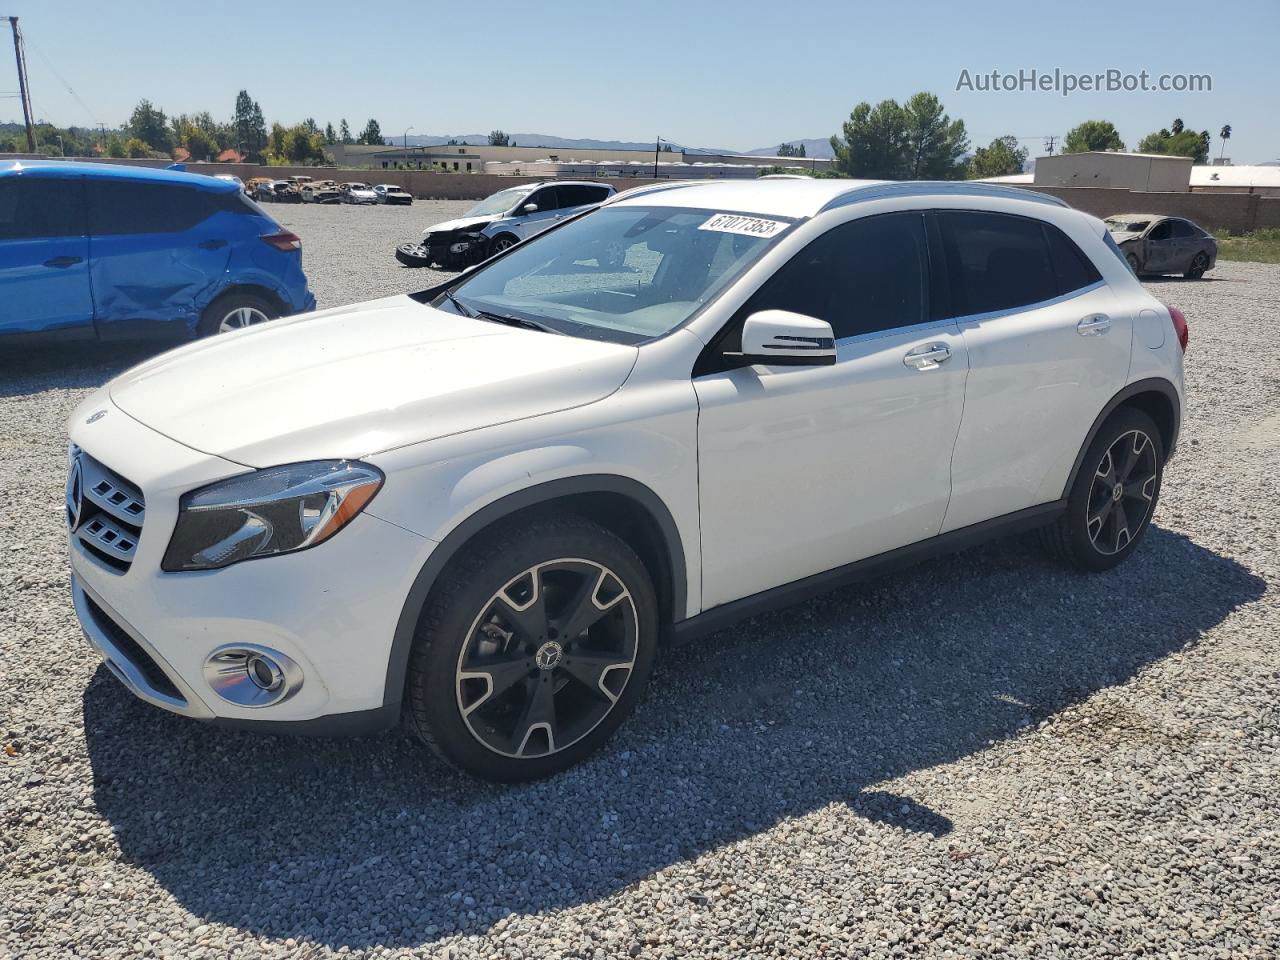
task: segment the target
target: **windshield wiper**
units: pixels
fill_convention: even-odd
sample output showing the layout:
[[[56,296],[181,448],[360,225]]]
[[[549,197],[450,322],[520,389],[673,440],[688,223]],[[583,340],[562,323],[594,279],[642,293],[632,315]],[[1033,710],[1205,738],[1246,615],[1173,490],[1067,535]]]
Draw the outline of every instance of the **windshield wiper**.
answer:
[[[462,316],[472,318],[476,316],[475,312],[464,306],[448,289],[444,289],[443,295],[455,308]]]
[[[523,318],[484,310],[480,310],[473,316],[514,327],[549,333],[558,333],[560,332],[547,325]]]

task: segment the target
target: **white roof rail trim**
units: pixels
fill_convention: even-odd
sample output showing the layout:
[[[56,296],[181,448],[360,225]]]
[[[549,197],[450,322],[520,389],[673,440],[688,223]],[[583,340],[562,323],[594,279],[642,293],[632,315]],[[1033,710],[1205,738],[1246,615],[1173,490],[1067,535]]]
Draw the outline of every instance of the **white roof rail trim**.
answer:
[[[1016,199],[1064,207],[1070,206],[1064,201],[1055,197],[1017,187],[969,181],[900,181],[855,187],[827,202],[818,212],[824,212],[864,201],[886,197],[944,195],[953,196],[998,197]]]

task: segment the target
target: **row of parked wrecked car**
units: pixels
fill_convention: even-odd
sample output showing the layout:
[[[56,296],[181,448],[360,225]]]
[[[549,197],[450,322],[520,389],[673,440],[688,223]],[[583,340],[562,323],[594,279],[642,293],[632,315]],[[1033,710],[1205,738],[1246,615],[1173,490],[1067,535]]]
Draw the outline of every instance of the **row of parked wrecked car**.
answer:
[[[297,175],[278,180],[267,178],[253,178],[243,185],[247,196],[260,202],[335,204],[333,203],[411,205],[413,196],[397,184],[370,184],[363,182],[338,182],[331,179],[317,180],[307,175]]]

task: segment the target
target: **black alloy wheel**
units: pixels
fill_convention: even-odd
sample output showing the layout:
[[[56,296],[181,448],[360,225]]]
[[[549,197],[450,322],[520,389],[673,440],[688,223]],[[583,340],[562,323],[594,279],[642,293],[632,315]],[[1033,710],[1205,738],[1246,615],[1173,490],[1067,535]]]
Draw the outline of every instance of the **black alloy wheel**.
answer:
[[[570,767],[603,744],[633,710],[647,683],[657,645],[658,603],[649,573],[631,547],[610,531],[579,517],[563,516],[510,524],[480,535],[441,574],[424,609],[410,656],[407,689],[408,717],[417,734],[446,760],[474,776],[507,782],[537,779]]]
[[[1150,417],[1139,409],[1122,406],[1101,426],[1085,452],[1067,498],[1065,512],[1041,533],[1043,542],[1058,557],[1085,571],[1101,571],[1116,566],[1132,553],[1150,526],[1161,488],[1165,456],[1163,436]]]

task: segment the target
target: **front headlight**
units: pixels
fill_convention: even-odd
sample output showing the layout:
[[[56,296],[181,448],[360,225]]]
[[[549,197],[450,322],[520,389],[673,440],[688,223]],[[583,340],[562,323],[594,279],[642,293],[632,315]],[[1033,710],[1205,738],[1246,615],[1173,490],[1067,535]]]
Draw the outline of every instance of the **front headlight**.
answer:
[[[270,468],[239,476],[190,492],[181,498],[178,521],[161,566],[167,572],[216,569],[244,560],[297,551],[319,544],[341,530],[364,508],[380,488],[385,477],[376,467],[353,461],[314,461]]]

